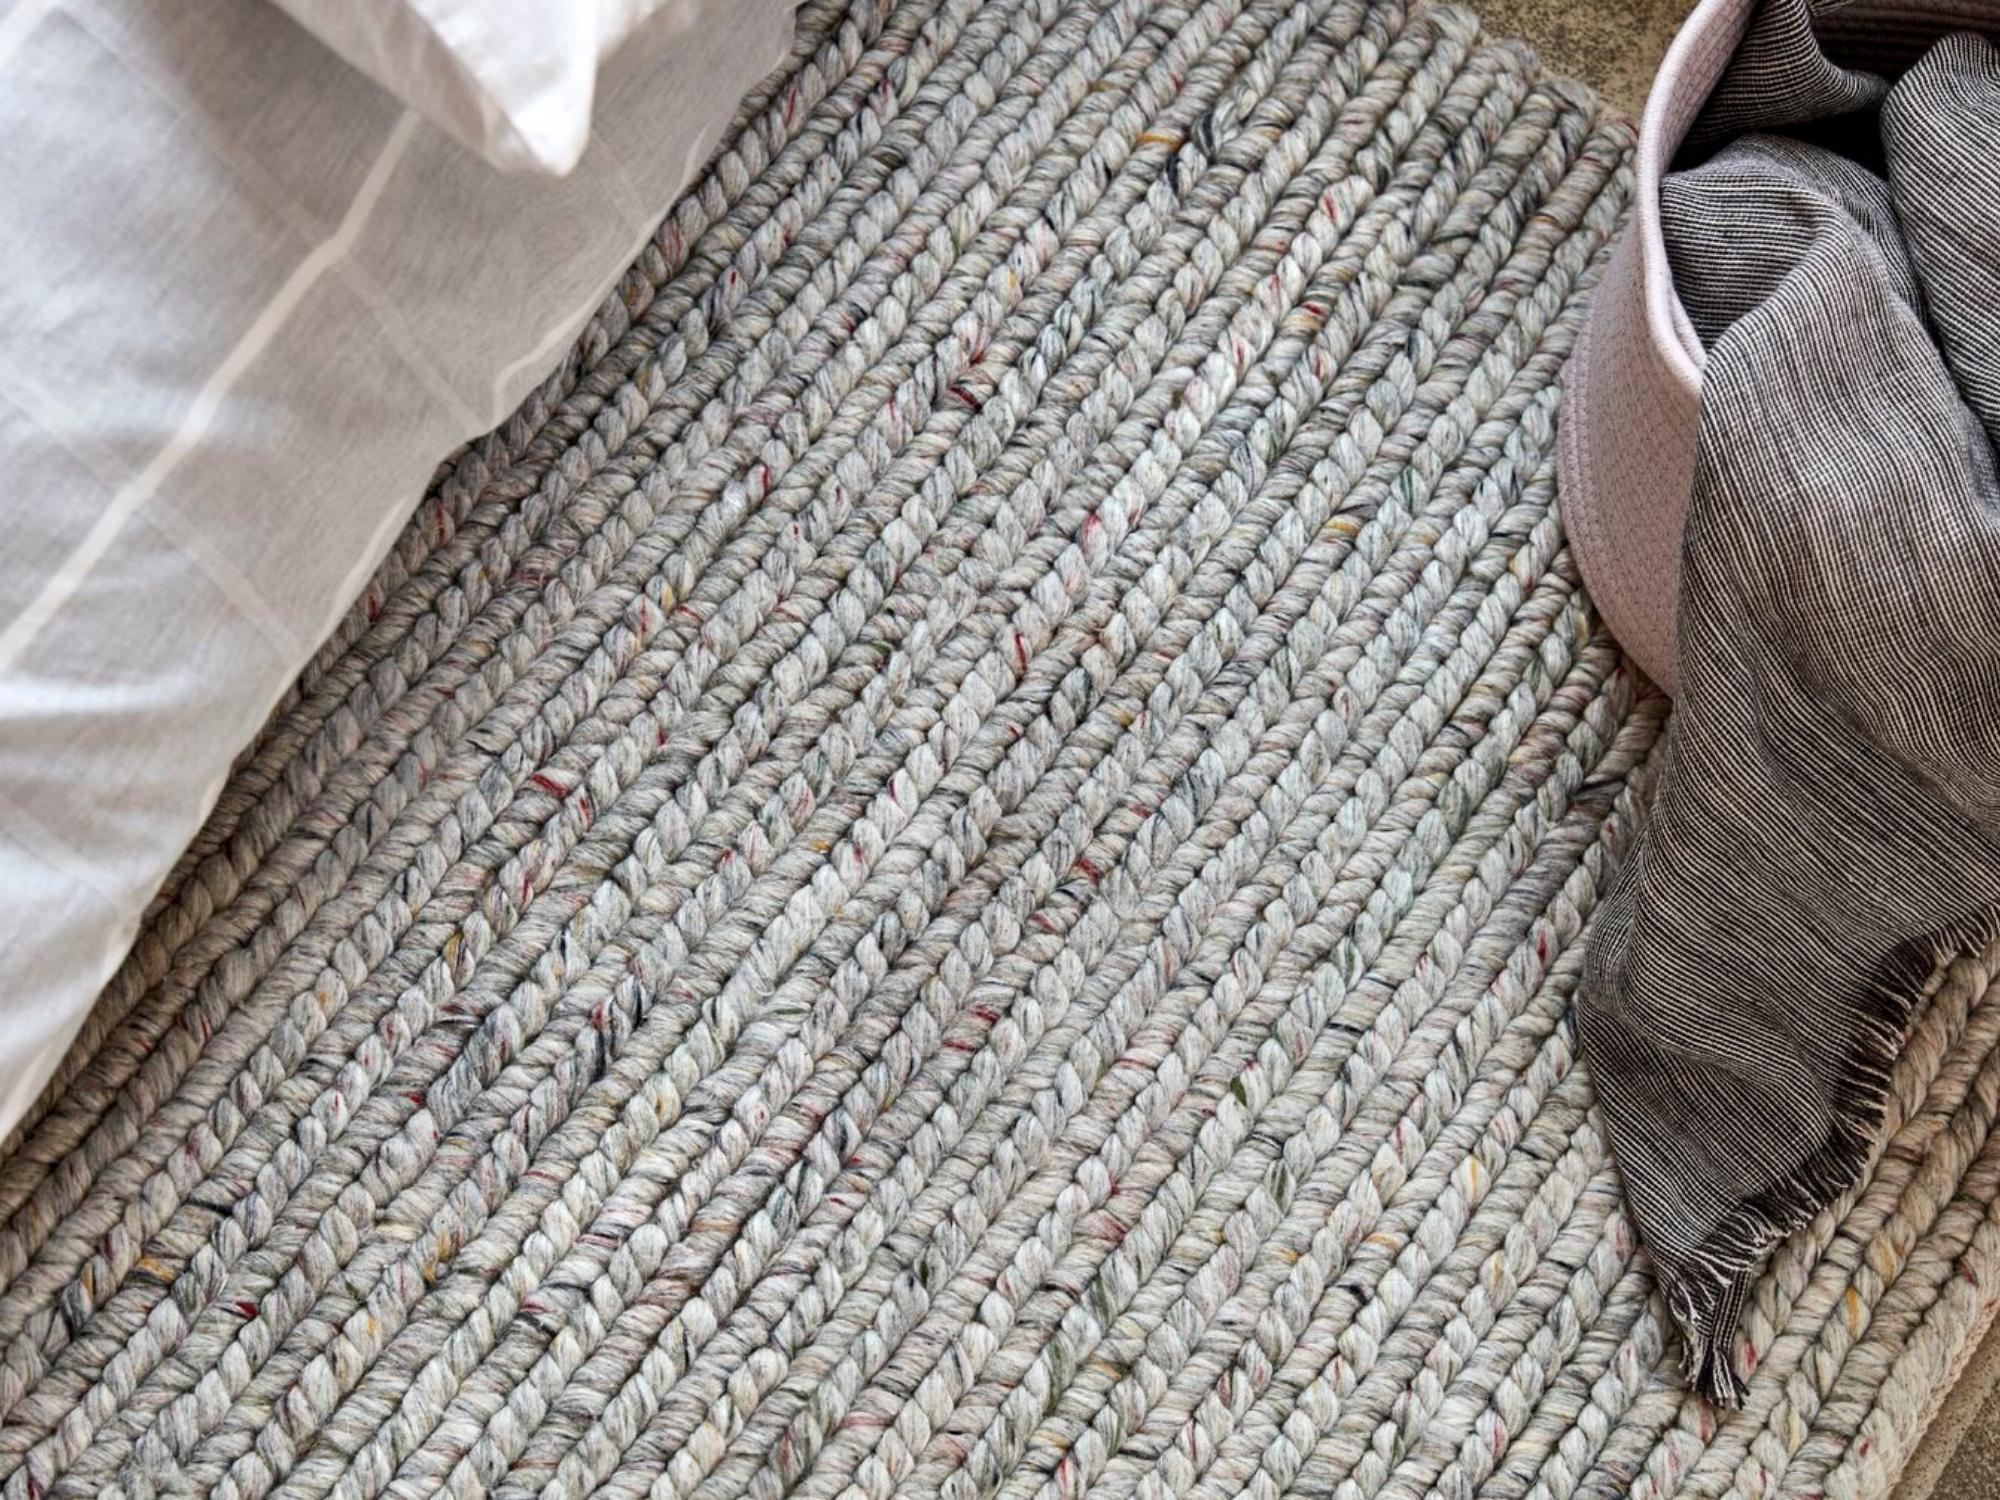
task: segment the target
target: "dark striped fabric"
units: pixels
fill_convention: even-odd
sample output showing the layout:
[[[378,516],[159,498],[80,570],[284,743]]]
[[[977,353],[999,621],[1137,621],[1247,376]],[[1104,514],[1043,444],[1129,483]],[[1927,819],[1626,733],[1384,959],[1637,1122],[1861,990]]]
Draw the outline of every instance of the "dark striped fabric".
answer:
[[[1916,8],[1893,20],[1875,54],[1851,9],[1767,0],[1663,191],[1663,220],[1678,292],[1707,352],[1698,461],[1684,553],[1678,630],[1682,688],[1655,812],[1600,920],[1583,995],[1583,1034],[1632,1207],[1687,1345],[1689,1375],[1718,1400],[1738,1401],[1748,1360],[1734,1333],[1749,1286],[1771,1247],[1854,1183],[1875,1144],[1889,1068],[1938,959],[1991,931],[2000,889],[2000,333],[2000,55],[1982,33],[2000,33],[2000,4],[1984,7],[1974,31],[1934,19],[1920,49],[1907,45]]]

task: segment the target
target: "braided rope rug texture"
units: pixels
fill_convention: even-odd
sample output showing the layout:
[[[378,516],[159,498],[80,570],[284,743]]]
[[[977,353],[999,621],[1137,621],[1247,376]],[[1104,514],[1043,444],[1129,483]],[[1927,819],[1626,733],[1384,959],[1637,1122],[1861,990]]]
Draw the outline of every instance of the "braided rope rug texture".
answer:
[[[1892,1144],[1856,1198],[1785,1246],[1743,1326],[1750,1401],[1727,1420],[1682,1393],[1578,1063],[1568,1010],[1587,922],[1645,805],[1662,711],[1591,623],[1551,503],[1554,384],[1623,198],[1629,131],[1458,10],[1324,0],[817,1],[794,53],[554,377],[508,425],[449,464],[381,573],[245,757],[59,1078],[0,1169],[0,1476],[6,1495],[1071,1497],[1880,1494],[1994,1304],[2000,1015],[1986,959],[1944,974],[1898,1075]]]

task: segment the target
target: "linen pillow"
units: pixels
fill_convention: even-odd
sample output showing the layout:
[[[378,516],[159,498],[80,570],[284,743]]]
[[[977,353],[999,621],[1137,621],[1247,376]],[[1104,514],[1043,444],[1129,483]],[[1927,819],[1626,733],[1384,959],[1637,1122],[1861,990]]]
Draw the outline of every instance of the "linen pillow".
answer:
[[[574,168],[588,140],[598,66],[644,22],[678,34],[719,20],[715,8],[695,0],[376,0],[274,0],[306,29],[421,115],[503,170],[565,174]]]

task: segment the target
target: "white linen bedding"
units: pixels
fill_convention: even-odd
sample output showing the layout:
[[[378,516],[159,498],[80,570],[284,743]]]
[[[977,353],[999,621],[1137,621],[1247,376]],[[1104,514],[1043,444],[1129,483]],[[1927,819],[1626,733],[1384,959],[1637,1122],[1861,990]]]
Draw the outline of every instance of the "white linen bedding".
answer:
[[[239,751],[377,566],[444,454],[500,421],[555,364],[722,134],[742,94],[780,60],[790,35],[792,0],[676,0],[635,33],[598,74],[589,144],[567,178],[501,173],[347,65],[266,0],[0,0],[0,446],[9,476],[0,503],[0,1133],[23,1115],[129,946],[149,898],[199,826]]]
[[[714,5],[698,0],[362,0],[274,0],[308,30],[423,116],[502,169],[564,175],[575,167],[588,140],[597,68],[642,24],[649,22],[657,35],[715,25]]]

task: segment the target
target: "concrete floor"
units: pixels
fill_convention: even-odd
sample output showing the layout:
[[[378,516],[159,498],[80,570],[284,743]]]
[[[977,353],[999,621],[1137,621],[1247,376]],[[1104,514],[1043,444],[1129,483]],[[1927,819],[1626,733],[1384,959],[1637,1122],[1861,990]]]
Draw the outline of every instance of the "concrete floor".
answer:
[[[1693,6],[1693,0],[1471,0],[1491,34],[1521,37],[1532,43],[1549,71],[1588,82],[1603,97],[1635,117],[1640,111],[1653,74],[1676,30]]]
[[[1636,117],[1642,108],[1652,75],[1693,0],[1473,0],[1489,33],[1526,38],[1551,71],[1588,82],[1603,97]],[[1969,1362],[1923,1438],[1892,1500],[2000,1500],[2000,1326],[1996,1326]]]

